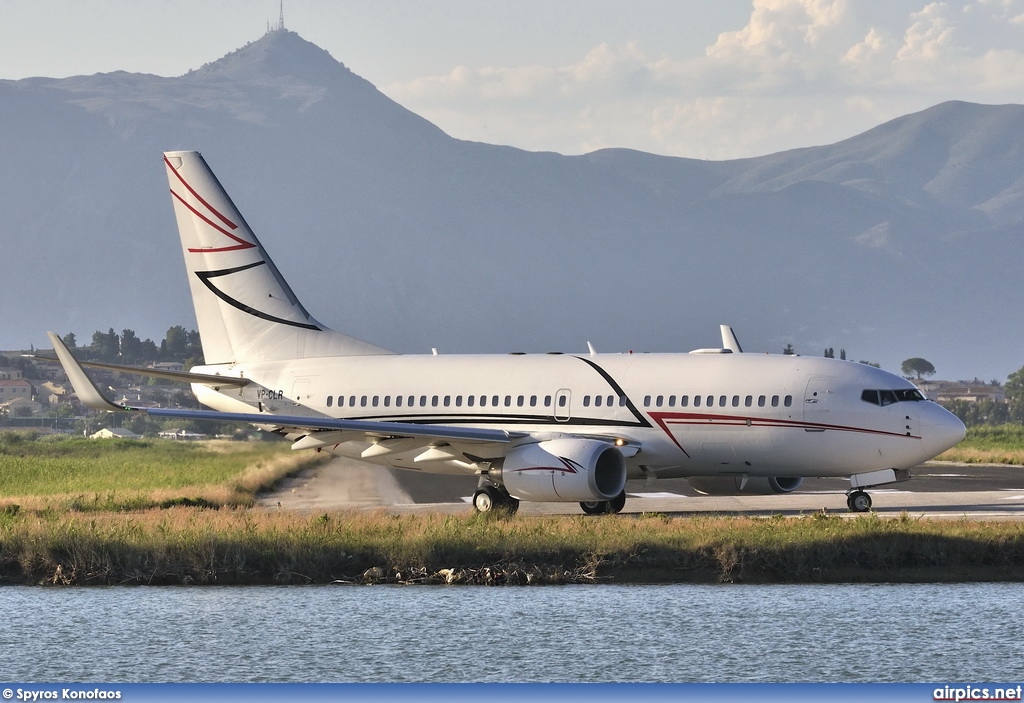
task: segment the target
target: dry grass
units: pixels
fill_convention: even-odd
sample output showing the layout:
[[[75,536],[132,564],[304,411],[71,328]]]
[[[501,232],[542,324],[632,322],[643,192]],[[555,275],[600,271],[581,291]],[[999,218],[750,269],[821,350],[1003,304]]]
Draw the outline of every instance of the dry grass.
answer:
[[[248,583],[294,583],[342,581],[540,583],[612,580],[619,582],[772,582],[1024,580],[1024,525],[1017,523],[942,522],[864,517],[850,519],[818,514],[804,518],[669,517],[658,515],[603,517],[500,517],[493,515],[394,515],[383,512],[340,512],[310,516],[278,511],[171,509],[119,514],[68,514],[22,511],[0,515],[0,573],[17,582],[85,584]]]

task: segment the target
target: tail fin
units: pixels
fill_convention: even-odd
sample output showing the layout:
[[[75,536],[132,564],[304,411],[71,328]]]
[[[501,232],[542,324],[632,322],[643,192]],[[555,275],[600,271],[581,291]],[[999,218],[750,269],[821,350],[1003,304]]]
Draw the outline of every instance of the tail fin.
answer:
[[[165,152],[164,159],[206,364],[210,364],[337,355],[387,354],[391,352],[325,327],[310,316],[298,300],[201,155],[194,151]]]

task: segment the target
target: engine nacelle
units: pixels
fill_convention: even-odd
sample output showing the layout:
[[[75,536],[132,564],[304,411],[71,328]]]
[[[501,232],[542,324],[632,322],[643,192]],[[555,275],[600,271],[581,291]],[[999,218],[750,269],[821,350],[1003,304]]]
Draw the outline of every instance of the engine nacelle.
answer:
[[[598,440],[571,438],[561,438],[515,447],[506,456],[500,469],[490,471],[491,478],[503,484],[511,496],[520,500],[544,502],[567,501],[606,501],[617,497],[624,489],[626,478],[625,460],[620,450],[612,444]]]
[[[803,478],[797,477],[754,477],[732,476],[717,476],[713,477],[701,476],[687,479],[692,488],[699,493],[707,495],[758,495],[788,493],[794,491],[802,484]]]

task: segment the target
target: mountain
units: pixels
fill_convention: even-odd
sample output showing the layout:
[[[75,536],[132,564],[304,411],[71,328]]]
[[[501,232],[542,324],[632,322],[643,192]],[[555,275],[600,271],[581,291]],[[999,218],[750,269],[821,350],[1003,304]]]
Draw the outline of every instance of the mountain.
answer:
[[[732,323],[747,350],[780,351],[789,342],[801,353],[819,356],[827,346],[896,371],[904,358],[925,357],[943,378],[1004,378],[1024,365],[1020,272],[1024,250],[1024,106],[947,103],[897,119],[837,144],[723,162],[664,157],[616,148],[573,157],[458,140],[391,100],[320,48],[281,29],[181,77],[123,73],[0,81],[0,236],[7,252],[0,349],[43,345],[48,328],[87,343],[96,329],[129,329],[158,341],[170,325],[195,326],[160,154],[169,149],[199,149],[205,156],[308,309],[321,321],[387,348],[407,352],[579,351],[591,340],[600,351],[678,351],[718,345],[718,323]]]

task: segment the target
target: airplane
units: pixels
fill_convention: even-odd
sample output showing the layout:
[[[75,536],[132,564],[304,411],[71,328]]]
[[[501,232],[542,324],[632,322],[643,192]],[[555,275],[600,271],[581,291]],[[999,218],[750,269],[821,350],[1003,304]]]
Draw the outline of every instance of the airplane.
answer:
[[[205,361],[186,373],[99,364],[91,365],[188,382],[204,410],[124,406],[106,397],[55,333],[48,336],[80,400],[96,409],[171,418],[211,419],[250,423],[288,438],[295,450],[310,449],[409,471],[477,476],[479,484],[471,500],[474,511],[517,511],[520,501],[578,502],[585,513],[619,513],[626,503],[626,479],[683,478],[704,494],[789,493],[807,477],[848,477],[847,505],[852,512],[871,510],[868,488],[910,479],[910,469],[957,444],[965,435],[964,424],[905,379],[870,365],[826,358],[744,352],[730,326],[721,326],[722,347],[683,353],[597,353],[588,342],[588,353],[508,354],[398,354],[324,326],[306,311],[199,152],[170,150],[163,155]]]

